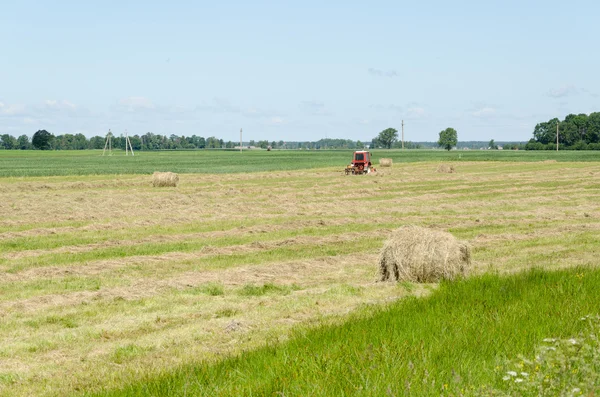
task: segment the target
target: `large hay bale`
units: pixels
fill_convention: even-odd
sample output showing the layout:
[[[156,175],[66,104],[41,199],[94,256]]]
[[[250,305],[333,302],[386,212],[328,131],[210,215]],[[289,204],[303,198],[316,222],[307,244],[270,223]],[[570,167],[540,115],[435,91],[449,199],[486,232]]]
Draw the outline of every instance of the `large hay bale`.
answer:
[[[440,173],[454,173],[455,171],[455,169],[453,165],[445,164],[440,164],[437,169],[437,172]]]
[[[466,275],[470,269],[471,262],[469,245],[459,241],[449,233],[416,226],[404,226],[394,231],[390,237],[385,243],[379,257],[379,271],[381,281],[392,280],[427,283],[428,282],[437,282],[443,279],[450,280],[458,276]]]
[[[178,174],[170,172],[154,172],[153,175],[152,183],[154,187],[176,187],[179,181]]]
[[[379,161],[379,165],[382,167],[392,167],[393,163],[392,159],[390,158],[381,158]]]

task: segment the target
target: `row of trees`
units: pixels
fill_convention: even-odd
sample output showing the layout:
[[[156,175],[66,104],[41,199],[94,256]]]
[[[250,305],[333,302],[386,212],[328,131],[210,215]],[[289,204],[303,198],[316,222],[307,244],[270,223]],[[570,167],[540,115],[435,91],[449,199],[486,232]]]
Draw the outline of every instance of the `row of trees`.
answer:
[[[398,131],[393,128],[387,128],[379,133],[371,142],[371,148],[385,148],[389,149],[403,147],[409,149],[416,149],[421,148],[421,144],[415,144],[411,142],[404,142],[404,146],[398,139]],[[457,136],[457,131],[452,128],[447,128],[439,133],[439,139],[437,145],[447,150],[450,150],[457,145],[458,141]]]
[[[557,127],[558,133],[559,148],[581,150],[600,150],[600,112],[596,112],[589,115],[583,114],[568,114],[562,122],[557,117],[545,122],[538,123],[535,127],[533,134],[533,138],[525,145],[527,150],[556,150],[556,145]]]
[[[70,150],[103,149],[106,143],[106,137],[96,136],[88,139],[82,134],[64,134],[56,136],[45,130],[38,130],[30,141],[28,136],[23,135],[16,138],[10,135],[6,134],[0,136],[0,149],[13,150],[26,150],[30,149],[51,150]],[[189,137],[173,135],[167,136],[149,132],[143,135],[134,135],[129,137],[134,150],[216,149],[218,148],[231,149],[239,146],[239,142],[226,141],[213,136],[206,138],[195,135]],[[274,149],[361,149],[366,146],[360,141],[355,141],[344,139],[322,139],[315,142],[294,142],[274,141],[270,142],[266,140],[244,142],[244,146],[255,147],[266,149],[270,147]],[[113,148],[125,149],[125,136],[115,136],[111,134],[111,143]]]

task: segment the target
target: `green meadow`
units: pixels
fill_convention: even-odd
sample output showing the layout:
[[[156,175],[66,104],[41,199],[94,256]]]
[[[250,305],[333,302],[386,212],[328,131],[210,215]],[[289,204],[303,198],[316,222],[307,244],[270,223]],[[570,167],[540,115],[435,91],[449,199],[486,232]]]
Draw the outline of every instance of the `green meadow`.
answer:
[[[103,156],[102,150],[85,150],[83,151],[0,151],[0,177],[49,176],[122,174],[150,174],[156,171],[170,171],[180,173],[236,173],[309,169],[329,167],[343,167],[351,161],[352,150],[276,150],[272,151],[260,150],[248,150],[243,152],[220,150],[134,152],[134,156],[125,156],[124,151],[116,150],[110,155]],[[541,161],[546,160],[569,161],[598,161],[600,152],[590,151],[493,151],[471,150],[452,151],[436,150],[372,150],[375,162],[381,157],[392,158],[395,163],[433,161]]]

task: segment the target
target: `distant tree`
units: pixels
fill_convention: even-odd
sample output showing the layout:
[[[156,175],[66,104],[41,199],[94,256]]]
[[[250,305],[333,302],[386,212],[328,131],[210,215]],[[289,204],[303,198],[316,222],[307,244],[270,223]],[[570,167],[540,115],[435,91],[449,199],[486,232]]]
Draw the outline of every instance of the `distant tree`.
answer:
[[[276,141],[272,141],[271,143],[271,147],[274,148],[276,147]]]
[[[586,137],[587,142],[592,143],[596,143],[600,142],[600,112],[591,113],[588,117],[588,127]]]
[[[9,150],[13,149],[17,149],[18,143],[16,139],[12,136],[8,134],[3,134],[0,138],[0,146],[4,149]]]
[[[488,142],[488,147],[493,150],[497,150],[498,149],[498,145],[495,143],[494,139],[491,139],[489,143]]]
[[[33,136],[32,140],[32,144],[34,148],[41,150],[48,150],[52,148],[52,142],[54,138],[54,135],[45,130],[38,130]]]
[[[397,130],[392,128],[388,128],[382,131],[381,131],[377,137],[378,142],[385,148],[391,149],[398,137]]]
[[[449,151],[455,146],[456,146],[458,141],[457,136],[457,131],[452,128],[447,128],[440,132],[439,135],[438,146],[442,147]]]
[[[357,140],[356,143],[356,148],[359,149],[364,149],[365,145],[359,140]]]
[[[207,148],[206,147],[206,139],[203,137],[199,137],[197,147],[201,149]]]
[[[91,138],[90,139],[90,148],[93,149],[103,149],[105,145],[105,138],[104,138],[100,136],[95,136]]]
[[[142,150],[142,141],[140,136],[139,135],[135,135],[129,137],[132,149],[136,151]]]
[[[31,143],[27,135],[22,135],[17,138],[17,144],[19,149],[22,150],[27,150],[31,149]]]

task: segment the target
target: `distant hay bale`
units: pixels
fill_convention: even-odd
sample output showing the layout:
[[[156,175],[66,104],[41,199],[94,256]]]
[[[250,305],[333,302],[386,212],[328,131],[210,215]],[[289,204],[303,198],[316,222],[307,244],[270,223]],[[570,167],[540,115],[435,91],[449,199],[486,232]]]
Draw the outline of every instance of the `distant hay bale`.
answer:
[[[469,245],[458,240],[449,233],[416,226],[404,226],[394,231],[383,247],[379,257],[379,272],[381,281],[393,280],[425,283],[432,282],[437,282],[443,279],[451,280],[457,277],[466,275],[470,271],[471,258]]]
[[[379,165],[382,167],[392,167],[393,163],[392,159],[390,158],[381,158],[379,161]]]
[[[453,165],[445,164],[440,164],[437,169],[437,172],[440,173],[454,173],[455,171],[455,169]]]
[[[152,183],[154,187],[176,187],[179,181],[178,174],[170,172],[154,172],[153,175]]]

